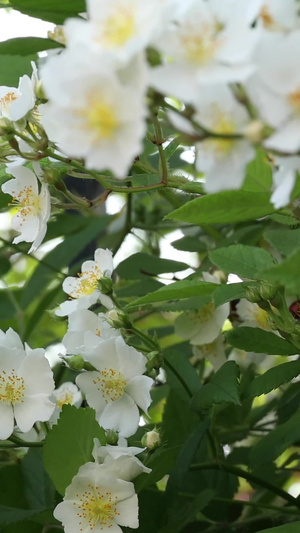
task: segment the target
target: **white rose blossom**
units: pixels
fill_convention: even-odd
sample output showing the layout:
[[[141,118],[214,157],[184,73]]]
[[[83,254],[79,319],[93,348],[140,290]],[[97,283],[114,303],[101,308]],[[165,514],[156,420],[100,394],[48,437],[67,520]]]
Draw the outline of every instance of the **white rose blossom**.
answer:
[[[19,209],[12,219],[12,228],[21,234],[13,239],[13,243],[26,242],[32,242],[32,245],[28,253],[36,250],[44,239],[47,229],[47,224],[51,211],[50,194],[47,185],[43,179],[43,173],[39,164],[35,163],[33,166],[34,171],[22,166],[9,168],[9,173],[15,178],[6,182],[2,186],[2,192],[9,194],[13,197],[13,204]]]
[[[119,432],[121,436],[128,437],[134,434],[138,428],[140,416],[138,406],[146,413],[151,402],[150,389],[154,380],[142,374],[146,371],[146,357],[135,349],[127,345],[121,336],[119,336],[102,342],[98,347],[85,347],[85,359],[93,365],[96,370],[84,372],[76,377],[76,383],[86,396],[87,403],[96,410],[96,415],[100,425],[107,429],[113,429]]]
[[[174,15],[173,23],[168,25],[163,35],[158,42],[153,43],[165,57],[165,63],[153,69],[151,75],[151,84],[159,91],[176,97],[190,103],[195,99],[199,86],[244,81],[256,68],[250,59],[259,37],[259,32],[244,21],[243,17],[236,16],[235,9],[231,9],[232,15],[229,22],[221,25],[218,14],[206,0],[188,0],[182,4]]]
[[[80,467],[78,472],[73,478],[71,484],[67,487],[64,499],[54,510],[54,517],[63,523],[65,533],[122,533],[120,526],[134,528],[138,528],[138,500],[135,492],[133,483],[124,480],[116,476],[116,472],[112,470],[106,465],[100,465],[96,463],[89,462]]]
[[[240,187],[245,177],[246,166],[255,156],[255,151],[248,139],[240,138],[227,138],[210,137],[196,144],[196,169],[205,174],[205,188],[207,192],[214,192],[227,189],[236,189]],[[228,87],[224,85],[204,87],[199,90],[195,106],[196,112],[193,118],[201,125],[213,133],[229,135],[243,134],[250,122],[245,108],[240,104],[236,100]]]
[[[76,385],[71,382],[65,382],[58,388],[54,390],[51,396],[51,400],[54,402],[55,406],[54,412],[49,420],[50,424],[55,424],[59,417],[63,406],[68,404],[77,406],[75,407],[80,407],[82,400],[82,394]]]
[[[81,271],[77,277],[68,276],[63,283],[63,289],[69,296],[72,300],[63,302],[55,313],[59,316],[65,316],[79,310],[85,310],[98,301],[102,301],[103,305],[111,308],[112,304],[110,297],[101,294],[98,288],[98,282],[103,276],[110,278],[113,270],[113,261],[112,252],[107,249],[99,249],[95,250],[94,259],[86,261],[82,264]]]
[[[145,2],[138,0],[96,0],[87,0],[88,20],[68,19],[64,28],[68,47],[87,45],[94,52],[106,56],[117,64],[128,62],[136,53],[145,48],[153,37],[158,34],[163,27],[166,0],[149,0]]]
[[[245,299],[241,299],[238,303],[236,307],[236,311],[242,321],[242,326],[247,327],[258,327],[271,332],[271,326],[268,313],[263,309],[259,307],[256,303],[252,303]]]
[[[107,62],[83,48],[70,48],[59,55],[50,58],[40,72],[45,91],[49,99],[48,103],[40,106],[41,121],[50,139],[57,144],[58,148],[70,157],[84,158],[87,169],[109,170],[119,179],[125,178],[134,159],[142,150],[142,143],[146,128],[145,122],[147,111],[145,100],[145,93],[144,82],[133,85],[123,82],[126,77],[123,71],[120,77],[108,67]],[[143,68],[140,76],[145,77]]]
[[[205,358],[210,362],[216,372],[227,360],[225,350],[224,339],[221,333],[217,338],[210,343],[199,345],[193,346],[193,353],[192,362],[196,362]]]
[[[112,445],[101,446],[98,439],[94,439],[93,457],[98,464],[103,464],[109,467],[113,471],[115,472],[116,476],[126,481],[131,481],[141,473],[150,473],[151,469],[147,468],[136,456],[144,451],[145,448],[122,446],[110,446]]]
[[[25,433],[29,431],[37,421],[48,421],[54,409],[54,404],[49,400],[54,388],[53,374],[43,349],[31,349],[27,344],[23,345],[18,334],[10,328],[6,333],[0,332],[0,417],[1,421],[0,430],[0,439],[4,440],[10,437],[14,430],[14,420],[20,430]]]
[[[66,349],[68,354],[85,354],[85,346],[96,346],[104,340],[120,335],[120,331],[112,327],[109,323],[107,315],[100,313],[97,315],[91,311],[83,309],[70,314],[68,318],[68,330],[62,341]]]
[[[34,107],[35,103],[34,86],[33,82],[28,75],[24,75],[19,80],[18,88],[4,86],[0,86],[0,116],[4,117],[12,121],[17,121],[23,118]]]

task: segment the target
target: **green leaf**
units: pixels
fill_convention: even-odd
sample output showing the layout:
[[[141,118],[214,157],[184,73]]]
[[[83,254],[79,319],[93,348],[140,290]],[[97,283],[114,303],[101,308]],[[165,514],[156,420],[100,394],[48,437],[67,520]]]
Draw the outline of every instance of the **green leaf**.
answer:
[[[137,307],[151,303],[161,302],[173,300],[177,300],[192,297],[212,294],[217,285],[212,283],[195,280],[185,280],[183,281],[179,281],[163,287],[158,290],[135,301],[126,306],[129,311],[132,307]]]
[[[236,244],[225,248],[220,248],[210,252],[209,255],[211,261],[221,269],[228,273],[233,273],[239,275],[237,276],[253,279],[263,279],[261,276],[261,271],[274,265],[273,257],[264,249],[240,244]]]
[[[257,533],[299,533],[300,529],[300,520],[296,522],[282,525],[277,527],[271,528],[266,529],[258,531]]]
[[[93,439],[98,438],[102,445],[105,445],[105,432],[99,425],[95,418],[95,412],[92,408],[78,409],[74,406],[64,405],[58,424],[53,427],[46,437],[44,448],[44,459],[45,467],[56,488],[60,494],[64,495],[65,490],[78,470],[83,464],[92,460],[92,452],[94,444]]]
[[[11,268],[11,264],[8,258],[4,257],[1,257],[0,260],[0,277],[4,276],[10,269]]]
[[[0,55],[10,55],[25,56],[49,49],[58,48],[62,46],[59,43],[50,39],[43,38],[37,37],[19,37],[0,42]]]
[[[265,233],[265,237],[282,255],[287,256],[294,252],[298,248],[300,247],[300,229],[296,228],[295,229],[283,230],[270,230]]]
[[[239,222],[259,218],[274,212],[274,206],[269,202],[269,193],[251,192],[240,190],[224,191],[219,193],[207,195],[188,202],[183,206],[167,215],[165,218],[199,225],[208,224],[225,224]]]
[[[197,391],[192,400],[191,405],[193,409],[200,410],[210,408],[213,404],[226,403],[232,403],[236,405],[241,405],[239,394],[239,385],[238,381],[239,375],[239,366],[233,361],[228,361],[214,374],[210,382],[204,385],[201,389]]]
[[[120,263],[117,268],[116,271],[121,278],[128,279],[144,279],[150,276],[156,276],[163,273],[172,273],[190,268],[187,264],[180,262],[161,258],[144,253],[137,253],[132,255]]]
[[[198,252],[205,252],[207,249],[207,244],[201,241],[199,236],[197,237],[191,237],[187,236],[174,241],[172,241],[171,245],[176,249],[181,251]]]
[[[167,497],[170,497],[171,495],[176,496],[182,485],[184,481],[185,476],[189,471],[189,469],[197,450],[198,450],[201,442],[205,436],[210,424],[210,420],[206,419],[205,421],[200,423],[196,429],[190,434],[184,445],[181,449],[178,455],[175,467],[171,473],[168,482],[166,492]]]
[[[47,473],[44,468],[43,453],[41,449],[37,448],[30,448],[21,464],[21,468],[23,476],[25,494],[30,507],[34,509],[45,509],[53,507],[55,491]]]
[[[281,364],[275,367],[270,369],[252,381],[248,389],[245,393],[245,396],[251,398],[262,395],[262,394],[266,394],[272,390],[275,389],[288,382],[300,374],[300,360],[297,360]]]
[[[247,171],[245,180],[243,184],[243,190],[251,191],[264,192],[270,190],[272,185],[272,172],[271,165],[267,162],[267,158],[265,153],[262,149],[258,149],[255,159],[247,165]]]
[[[19,82],[19,78],[25,74],[31,76],[32,70],[31,61],[36,61],[37,56],[33,54],[29,55],[21,55],[19,52],[19,55],[0,54],[0,85],[4,85],[13,87],[17,87]]]
[[[212,297],[215,307],[222,305],[227,302],[238,299],[244,298],[247,290],[247,285],[243,283],[234,283],[230,284],[222,284],[217,287],[213,293],[213,297]]]
[[[167,382],[171,389],[178,393],[183,399],[188,400],[201,386],[201,381],[195,369],[191,364],[188,358],[178,350],[171,348],[163,351],[164,365],[167,376]]]
[[[86,5],[84,0],[42,0],[42,2],[37,0],[10,0],[10,6],[23,13],[40,19],[49,21],[58,24],[63,24],[66,18],[77,15],[79,13],[86,11]]]
[[[27,520],[33,517],[39,513],[39,510],[29,509],[19,509],[12,507],[4,506],[0,505],[0,524],[2,525],[11,524],[22,521]]]
[[[226,332],[226,339],[232,346],[246,351],[258,353],[264,353],[270,355],[293,355],[299,353],[299,348],[294,347],[290,342],[268,331],[259,328],[247,327],[238,327]]]
[[[264,279],[283,285],[292,292],[296,293],[296,294],[300,292],[300,280],[299,271],[300,253],[300,249],[298,249],[286,259],[279,264],[273,267],[268,269],[263,272]]]
[[[255,468],[274,461],[277,457],[287,450],[288,447],[292,445],[300,439],[300,413],[296,412],[286,423],[280,425],[277,427],[253,446],[250,453],[250,465]]]

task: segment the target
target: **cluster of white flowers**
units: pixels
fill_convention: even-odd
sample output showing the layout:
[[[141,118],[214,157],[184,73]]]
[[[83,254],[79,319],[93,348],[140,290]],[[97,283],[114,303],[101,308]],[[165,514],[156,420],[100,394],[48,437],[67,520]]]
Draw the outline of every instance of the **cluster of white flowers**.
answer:
[[[93,454],[95,462],[89,462],[80,467],[79,471],[73,478],[71,484],[67,487],[64,499],[55,509],[54,517],[62,522],[65,533],[103,533],[107,532],[122,533],[120,526],[137,528],[139,524],[138,517],[138,501],[132,480],[141,473],[148,473],[152,471],[134,456],[143,452],[144,448],[127,447],[125,439],[120,443],[124,446],[101,446],[95,438],[95,444]]]
[[[150,391],[152,384],[152,379],[145,375],[147,360],[145,356],[134,348],[126,344],[120,332],[110,324],[108,315],[102,313],[96,314],[88,308],[99,302],[110,308],[114,305],[108,295],[102,294],[98,287],[100,280],[111,278],[113,267],[112,253],[108,250],[98,249],[95,252],[95,261],[84,261],[80,274],[76,277],[67,277],[63,283],[63,290],[70,296],[70,300],[62,303],[56,313],[60,316],[68,316],[69,328],[63,340],[68,355],[80,355],[95,370],[84,371],[76,377],[76,383],[84,395],[88,404],[95,409],[97,419],[103,428],[116,430],[121,436],[128,437],[134,434],[138,428],[140,416],[139,408],[146,412],[151,402]]]
[[[288,203],[300,162],[297,156],[300,146],[299,97],[299,56],[296,52],[300,47],[300,21],[296,0],[256,0],[250,3],[244,0],[189,0],[183,3],[176,0],[152,0],[146,3],[139,0],[119,0],[105,1],[87,0],[87,19],[69,19],[64,26],[66,50],[48,60],[42,70],[42,79],[49,102],[41,108],[42,122],[50,138],[70,156],[83,157],[87,167],[111,171],[119,178],[125,177],[134,157],[139,154],[146,128],[145,123],[147,112],[145,93],[149,86],[165,96],[172,96],[193,107],[193,127],[189,125],[189,131],[200,132],[194,128],[197,123],[202,133],[196,145],[196,169],[205,175],[206,192],[240,188],[245,177],[247,164],[255,157],[255,143],[262,143],[265,149],[279,151],[284,157],[273,157],[274,189],[272,200],[277,208]],[[153,65],[147,60],[145,51],[153,48],[161,58]]]
[[[273,171],[273,192],[271,200],[277,209],[288,204],[300,166],[300,76],[299,71],[300,19],[297,0],[255,0],[250,3],[245,0],[188,0],[184,2],[172,0],[86,0],[87,11],[82,18],[68,19],[59,31],[59,41],[66,45],[63,51],[52,52],[44,62],[39,81],[35,65],[32,78],[22,75],[18,87],[0,87],[0,117],[4,124],[11,122],[15,129],[15,145],[19,145],[13,164],[25,164],[21,154],[34,152],[34,141],[27,146],[21,134],[27,119],[35,115],[35,123],[39,124],[39,132],[34,139],[49,139],[50,144],[68,157],[83,159],[86,169],[112,173],[115,178],[121,179],[126,177],[136,157],[141,154],[147,129],[147,119],[151,120],[157,102],[172,108],[166,115],[177,130],[190,134],[195,142],[195,168],[203,176],[206,193],[241,188],[247,172],[247,165],[254,158],[257,144],[262,146]],[[18,196],[14,195],[22,210],[13,219],[13,228],[21,234],[14,241],[34,242],[30,251],[34,251],[44,238],[50,213],[47,183],[36,181],[34,194],[29,194],[26,185],[18,187]],[[41,84],[49,102],[37,106],[36,94],[41,90]],[[13,194],[9,183],[1,190]],[[17,170],[19,176],[26,176],[22,167]],[[165,96],[180,100],[176,104]],[[40,135],[42,125],[47,135]],[[8,173],[15,176],[9,164]]]

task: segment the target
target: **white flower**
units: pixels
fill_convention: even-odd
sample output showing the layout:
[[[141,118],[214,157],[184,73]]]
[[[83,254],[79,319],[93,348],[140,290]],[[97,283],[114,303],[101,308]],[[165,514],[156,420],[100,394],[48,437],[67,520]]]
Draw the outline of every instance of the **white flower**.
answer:
[[[282,158],[276,158],[275,162],[278,166],[278,168],[273,174],[273,182],[275,186],[275,189],[270,199],[276,209],[283,207],[290,203],[290,197],[294,187],[296,179],[296,173],[300,171],[300,158],[295,156],[294,157],[290,157]]]
[[[0,417],[1,421],[0,430],[0,439],[4,440],[10,437],[14,429],[14,420],[22,432],[28,432],[37,421],[48,421],[54,409],[54,405],[49,398],[54,389],[54,384],[53,375],[50,366],[43,349],[30,349],[28,345],[24,347],[18,335],[10,328],[6,334],[1,331],[0,340]]]
[[[265,32],[262,40],[260,49],[256,56],[257,71],[247,84],[247,89],[253,101],[259,110],[263,119],[277,130],[263,143],[266,148],[280,151],[288,154],[292,154],[300,149],[300,56],[294,51],[300,49],[300,29],[286,35],[279,33],[273,33]]]
[[[236,311],[242,321],[242,326],[251,327],[258,327],[268,331],[272,329],[271,327],[268,313],[257,305],[256,303],[252,303],[245,299],[241,299],[238,303],[236,307]]]
[[[0,86],[0,116],[7,118],[12,121],[17,121],[24,117],[35,105],[35,99],[33,83],[27,74],[20,78],[18,88],[4,86]]]
[[[97,463],[103,464],[109,468],[111,472],[115,472],[115,476],[126,481],[130,481],[142,473],[150,473],[151,469],[148,468],[135,456],[143,452],[145,448],[121,446],[110,446],[112,445],[101,446],[98,439],[94,439],[93,457]]]
[[[32,245],[28,253],[36,250],[43,240],[47,230],[47,222],[50,216],[51,209],[50,196],[47,184],[43,180],[41,167],[37,164],[33,164],[34,172],[23,166],[10,168],[8,172],[16,178],[8,181],[2,185],[2,192],[12,195],[14,204],[20,209],[13,217],[12,222],[12,228],[21,234],[14,239],[12,243],[27,242],[32,242]]]
[[[175,329],[175,334],[184,339],[189,340],[192,345],[199,345],[211,343],[218,337],[225,321],[229,314],[229,305],[225,304],[215,309],[211,302],[200,309],[196,310],[186,311],[176,318],[174,325]]]
[[[215,192],[226,189],[236,189],[240,187],[244,179],[247,164],[254,158],[255,152],[251,144],[245,139],[211,138],[196,143],[196,167],[199,172],[204,172],[206,177],[205,188],[208,192]],[[228,87],[221,85],[199,89],[197,101],[195,102],[196,112],[194,119],[201,125],[214,133],[230,135],[241,134],[249,122],[248,116],[243,106],[236,101]]]
[[[149,0],[145,2],[138,0],[96,0],[87,0],[88,21],[76,19],[68,19],[65,25],[65,34],[68,47],[88,45],[92,51],[102,55],[106,54],[111,59],[124,62],[128,60],[139,51],[145,48],[150,41],[162,26],[165,6],[165,0]]]
[[[58,419],[63,406],[67,404],[74,405],[78,408],[82,402],[82,396],[81,392],[76,385],[71,382],[64,382],[59,388],[54,390],[51,396],[51,400],[55,403],[55,408],[53,413],[49,421],[52,424],[56,423]]]
[[[220,24],[218,15],[209,3],[204,0],[189,0],[180,5],[178,12],[174,16],[174,22],[168,26],[162,37],[154,44],[165,56],[166,60],[164,64],[153,69],[151,76],[152,86],[165,94],[170,94],[186,102],[192,102],[200,85],[210,85],[218,83],[226,83],[245,80],[254,70],[254,65],[250,63],[250,58],[259,37],[259,32],[246,23],[242,17],[237,17],[234,8],[229,22],[225,24]]]
[[[258,23],[264,27],[267,31],[285,31],[294,29],[298,25],[299,27],[299,19],[297,15],[297,4],[295,0],[255,0],[250,2],[249,10],[252,15],[252,21],[254,18],[258,19]]]
[[[88,404],[95,409],[100,425],[107,429],[113,429],[117,431],[123,436],[127,437],[134,434],[138,427],[140,417],[138,407],[146,412],[151,402],[150,391],[152,379],[143,375],[146,370],[147,359],[139,352],[126,344],[121,336],[101,342],[99,346],[87,352],[84,358],[98,370],[85,372],[76,377],[76,383],[85,394]]]
[[[87,309],[98,301],[104,298],[103,303],[105,305],[110,306],[110,298],[105,295],[101,295],[98,289],[98,282],[103,276],[110,278],[113,270],[113,263],[112,252],[107,249],[96,249],[94,256],[94,261],[90,260],[83,263],[78,277],[74,277],[68,276],[63,283],[63,289],[72,299],[72,301],[67,301],[62,303],[56,313],[59,316],[64,316],[72,313],[76,311]]]
[[[200,360],[204,358],[207,358],[213,367],[216,372],[227,360],[225,352],[224,339],[221,333],[215,340],[210,343],[201,345],[193,346],[193,362]]]
[[[60,55],[51,57],[41,71],[41,76],[49,102],[39,107],[41,114],[41,121],[50,139],[57,144],[59,149],[71,157],[84,158],[86,167],[90,169],[111,170],[119,180],[125,177],[134,159],[142,150],[142,143],[146,127],[145,120],[147,112],[145,101],[145,90],[144,83],[138,83],[134,86],[122,81],[128,79],[122,70],[120,77],[108,67],[107,62],[99,60],[99,57],[84,49],[68,49]]]
[[[109,324],[107,316],[103,313],[96,314],[88,310],[79,310],[70,314],[68,320],[69,323],[67,332],[62,341],[66,348],[68,354],[83,354],[92,347],[96,346],[104,340],[120,335],[120,331],[115,329]]]
[[[64,499],[54,510],[54,515],[56,519],[61,521],[64,527],[65,533],[122,533],[120,526],[134,528],[138,528],[138,502],[133,483],[116,478],[114,474],[110,472],[106,466],[90,462],[81,466],[76,476],[72,480],[71,484],[67,487]]]

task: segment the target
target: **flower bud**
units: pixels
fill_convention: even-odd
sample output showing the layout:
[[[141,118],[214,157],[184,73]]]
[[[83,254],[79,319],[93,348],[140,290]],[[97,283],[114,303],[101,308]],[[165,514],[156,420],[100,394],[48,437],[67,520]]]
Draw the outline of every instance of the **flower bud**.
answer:
[[[244,134],[246,138],[250,141],[254,143],[259,143],[263,140],[264,136],[264,123],[259,120],[254,120],[249,123],[245,129]]]
[[[149,451],[153,451],[161,445],[161,439],[160,434],[157,430],[153,430],[144,434],[141,440],[141,444],[146,447]]]
[[[107,429],[105,433],[106,433],[106,441],[107,445],[113,445],[113,446],[118,444],[119,436],[117,432],[111,429]]]
[[[84,359],[79,355],[71,355],[73,356],[69,356],[63,357],[63,359],[72,370],[77,371],[81,371],[84,367]]]
[[[252,303],[256,303],[261,302],[262,298],[261,294],[260,293],[260,289],[259,285],[255,286],[249,286],[246,290],[245,298],[250,302]]]
[[[260,286],[259,290],[261,297],[261,299],[266,300],[271,300],[276,294],[278,289],[277,288],[266,281],[262,281],[261,283],[260,281]]]
[[[108,294],[108,295],[112,293],[112,289],[113,283],[111,278],[109,277],[104,276],[99,280],[98,285],[99,283],[99,289],[102,294]]]

